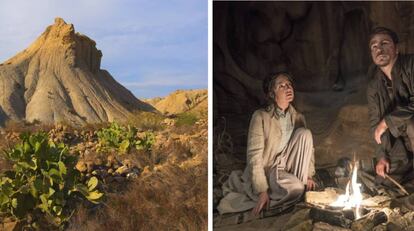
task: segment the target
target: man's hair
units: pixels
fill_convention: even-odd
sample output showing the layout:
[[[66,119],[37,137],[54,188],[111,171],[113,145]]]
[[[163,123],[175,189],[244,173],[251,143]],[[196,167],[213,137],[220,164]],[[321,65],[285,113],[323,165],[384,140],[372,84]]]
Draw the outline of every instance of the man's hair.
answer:
[[[397,33],[388,28],[384,27],[376,27],[370,32],[369,37],[369,41],[367,42],[370,42],[373,37],[378,34],[386,34],[390,36],[394,44],[398,44],[399,43],[399,39]]]
[[[287,77],[288,79],[292,84],[292,85],[294,84],[292,74],[286,71],[278,71],[280,72],[275,72],[270,74],[264,79],[262,87],[263,87],[263,90],[266,96],[267,97],[268,97],[270,92],[272,92],[277,77],[282,75]]]

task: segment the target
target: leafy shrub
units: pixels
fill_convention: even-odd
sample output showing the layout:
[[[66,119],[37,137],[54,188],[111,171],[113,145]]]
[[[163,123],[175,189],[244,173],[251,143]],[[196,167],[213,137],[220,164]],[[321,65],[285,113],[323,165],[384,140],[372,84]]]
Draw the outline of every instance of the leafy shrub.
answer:
[[[12,216],[18,219],[23,219],[34,216],[43,218],[51,224],[62,227],[63,223],[68,220],[73,211],[70,207],[68,203],[76,198],[78,193],[82,194],[85,198],[94,203],[98,203],[103,194],[95,189],[98,183],[98,179],[94,177],[90,178],[86,185],[80,182],[80,172],[74,168],[77,162],[77,158],[68,154],[68,147],[62,143],[58,144],[49,141],[47,134],[43,132],[31,135],[27,133],[21,135],[22,142],[18,144],[13,148],[5,152],[5,156],[9,161],[13,163],[13,170],[7,171],[0,175],[0,210],[3,215]],[[36,228],[36,222],[32,225]]]
[[[143,149],[146,150],[150,150],[152,145],[155,141],[154,133],[148,132],[144,133],[144,135],[137,137],[137,129],[129,125],[126,127],[120,125],[116,123],[112,123],[108,128],[103,128],[97,132],[100,147],[98,151],[109,151],[115,148],[121,153],[125,153],[129,152],[131,148],[135,148],[139,150]]]
[[[191,126],[195,124],[198,120],[198,116],[193,113],[187,112],[186,112],[179,114],[177,117],[176,126],[184,126],[186,125]]]
[[[151,150],[152,145],[155,143],[155,137],[154,133],[150,132],[145,132],[140,134],[139,134],[136,142],[135,147],[137,150]]]

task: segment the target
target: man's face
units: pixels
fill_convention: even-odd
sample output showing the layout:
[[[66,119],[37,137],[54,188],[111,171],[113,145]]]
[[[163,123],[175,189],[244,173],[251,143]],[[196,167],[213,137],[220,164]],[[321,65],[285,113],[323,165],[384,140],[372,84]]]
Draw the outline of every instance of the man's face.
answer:
[[[275,99],[276,103],[289,103],[293,101],[294,97],[294,91],[292,85],[287,76],[283,75],[279,75],[276,79],[273,90],[274,91]]]
[[[371,54],[373,61],[377,66],[382,67],[386,66],[393,62],[396,59],[398,52],[396,45],[388,34],[375,34],[370,41],[370,46]]]

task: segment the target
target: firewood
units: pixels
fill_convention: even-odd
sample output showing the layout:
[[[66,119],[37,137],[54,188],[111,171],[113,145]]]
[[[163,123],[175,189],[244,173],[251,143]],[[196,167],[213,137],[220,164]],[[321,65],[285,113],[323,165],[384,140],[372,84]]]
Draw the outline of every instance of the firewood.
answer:
[[[371,195],[379,194],[378,193],[378,192],[375,185],[375,178],[367,173],[363,171],[359,171],[358,174],[358,176],[361,181],[361,182],[366,188],[369,192],[367,192]]]
[[[352,223],[351,228],[352,230],[361,231],[367,231],[371,230],[376,226],[382,223],[387,222],[388,219],[386,214],[383,211],[375,210],[357,220]]]
[[[410,195],[402,185],[400,184],[387,174],[384,174],[386,178],[396,185],[405,195]]]
[[[345,217],[342,211],[329,210],[327,209],[311,208],[310,213],[310,218],[315,222],[319,222],[319,221],[331,224],[332,225],[339,226],[345,228],[350,228],[352,223],[352,220]]]

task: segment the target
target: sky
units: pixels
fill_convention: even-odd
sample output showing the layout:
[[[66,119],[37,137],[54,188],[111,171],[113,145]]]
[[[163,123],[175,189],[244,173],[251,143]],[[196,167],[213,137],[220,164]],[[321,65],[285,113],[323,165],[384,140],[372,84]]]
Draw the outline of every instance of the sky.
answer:
[[[131,91],[138,98],[151,98],[159,96],[165,96],[177,89],[194,89],[207,88],[208,72],[207,62],[208,38],[207,23],[208,19],[207,0],[74,0],[38,0],[34,1],[20,0],[1,0],[0,5],[0,64],[26,48],[50,25],[54,24],[54,18],[61,17],[68,23],[74,24],[75,31],[85,35],[94,40],[98,49],[103,53],[101,68],[109,71],[116,80]]]

